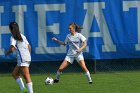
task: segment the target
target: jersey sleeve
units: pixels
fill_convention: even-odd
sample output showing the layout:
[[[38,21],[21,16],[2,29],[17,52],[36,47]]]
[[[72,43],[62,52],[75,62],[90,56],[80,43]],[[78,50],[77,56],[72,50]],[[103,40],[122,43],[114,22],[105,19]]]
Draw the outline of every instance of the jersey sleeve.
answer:
[[[66,45],[68,42],[68,35],[67,35],[64,42]]]
[[[14,46],[16,49],[16,41],[12,36],[10,39],[10,45]]]
[[[79,36],[82,42],[86,41],[86,39],[83,35],[79,33]]]

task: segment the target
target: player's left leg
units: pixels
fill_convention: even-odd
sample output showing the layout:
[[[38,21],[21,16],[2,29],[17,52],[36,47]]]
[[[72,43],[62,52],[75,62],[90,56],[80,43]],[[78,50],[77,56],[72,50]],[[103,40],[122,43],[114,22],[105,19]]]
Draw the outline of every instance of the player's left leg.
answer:
[[[29,71],[29,67],[23,66],[22,67],[22,71],[23,77],[24,77],[26,81],[26,85],[28,90],[28,93],[33,93],[33,86],[32,82]]]
[[[85,61],[83,60],[81,60],[78,62],[80,66],[81,66],[84,71],[90,85],[92,83],[92,79],[91,78],[90,73],[85,64]]]

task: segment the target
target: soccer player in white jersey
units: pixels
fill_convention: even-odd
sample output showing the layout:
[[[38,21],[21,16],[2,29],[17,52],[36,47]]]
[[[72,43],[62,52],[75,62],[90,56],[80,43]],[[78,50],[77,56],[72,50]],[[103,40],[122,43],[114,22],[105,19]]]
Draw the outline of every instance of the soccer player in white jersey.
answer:
[[[76,60],[82,68],[84,70],[85,74],[87,77],[89,84],[92,84],[92,81],[89,71],[86,66],[85,63],[82,51],[87,45],[86,40],[86,38],[80,33],[77,32],[81,30],[81,27],[74,23],[73,23],[69,25],[70,34],[68,34],[65,40],[65,42],[63,42],[54,37],[51,39],[57,42],[62,45],[66,45],[67,44],[69,45],[69,49],[67,54],[63,62],[60,66],[58,70],[57,69],[56,80],[55,78],[54,83],[58,83],[59,81],[61,72],[64,71],[64,70],[68,65],[73,63],[74,59],[76,59]]]
[[[31,52],[31,48],[26,38],[23,34],[20,33],[18,24],[16,22],[12,22],[9,24],[9,28],[12,35],[10,41],[10,47],[8,51],[6,52],[6,56],[15,51],[16,51],[17,61],[17,65],[14,69],[12,73],[12,75],[18,84],[21,90],[21,93],[33,93],[33,87],[32,82],[29,71],[29,66],[31,61],[31,57],[30,52]],[[21,73],[22,74],[26,82],[27,90],[25,87],[21,77]]]

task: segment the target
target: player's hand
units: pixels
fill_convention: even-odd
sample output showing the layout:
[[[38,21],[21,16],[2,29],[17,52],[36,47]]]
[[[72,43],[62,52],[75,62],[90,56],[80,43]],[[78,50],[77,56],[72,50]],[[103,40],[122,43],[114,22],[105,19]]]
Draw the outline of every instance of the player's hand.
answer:
[[[82,52],[82,49],[80,47],[77,51],[78,53]]]
[[[57,41],[57,38],[53,37],[52,40]]]

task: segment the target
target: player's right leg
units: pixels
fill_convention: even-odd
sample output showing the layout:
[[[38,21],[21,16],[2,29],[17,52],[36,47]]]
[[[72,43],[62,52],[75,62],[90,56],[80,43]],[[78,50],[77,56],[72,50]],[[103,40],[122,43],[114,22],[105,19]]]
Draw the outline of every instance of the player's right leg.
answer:
[[[21,71],[21,70],[20,66],[16,66],[13,71],[12,74],[12,75],[18,84],[21,90],[21,91],[25,90],[25,88],[22,78],[20,77]]]
[[[76,59],[79,64],[82,68],[85,73],[86,76],[88,80],[89,84],[92,84],[92,81],[89,71],[86,66],[83,55],[81,53],[79,56],[78,55]]]
[[[64,71],[64,69],[71,63],[66,60],[64,60],[63,63],[62,63],[57,71],[56,76],[56,80],[55,78],[54,83],[58,83],[60,79],[60,73],[61,75],[62,71]]]
[[[33,93],[33,86],[32,82],[29,71],[29,67],[24,66],[23,65],[21,69],[22,71],[23,77],[24,77],[26,81],[26,85],[28,90],[28,93]]]

